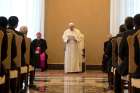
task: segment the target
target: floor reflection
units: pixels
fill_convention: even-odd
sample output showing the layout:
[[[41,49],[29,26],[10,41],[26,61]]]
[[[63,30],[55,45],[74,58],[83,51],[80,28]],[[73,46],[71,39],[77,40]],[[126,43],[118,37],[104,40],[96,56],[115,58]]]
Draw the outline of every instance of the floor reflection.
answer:
[[[84,90],[83,82],[84,82],[83,78],[79,77],[70,77],[66,76],[65,78],[64,76],[64,93],[85,93]]]
[[[37,91],[31,90],[30,89],[28,93],[114,93],[111,91],[107,91],[108,86],[107,79],[107,75],[103,73],[100,71],[88,71],[84,73],[76,73],[68,74],[64,74],[63,71],[50,71],[46,72],[37,72],[36,77],[35,83],[39,88],[39,90]]]

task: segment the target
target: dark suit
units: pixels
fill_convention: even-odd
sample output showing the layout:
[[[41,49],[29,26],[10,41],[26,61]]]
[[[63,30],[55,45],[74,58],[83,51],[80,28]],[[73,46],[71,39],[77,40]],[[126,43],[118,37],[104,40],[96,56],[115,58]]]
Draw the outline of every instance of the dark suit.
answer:
[[[12,39],[11,52],[11,69],[15,69],[17,67],[15,62],[14,59],[17,55],[17,50],[15,37],[14,33]],[[7,31],[9,32],[6,33],[13,33],[11,32]],[[8,28],[10,29],[8,30],[14,30],[12,29]]]
[[[139,67],[137,67],[135,72],[133,73],[132,77],[135,78],[140,78],[140,48],[139,41],[136,35],[134,42],[134,47],[135,51],[134,49],[135,55],[135,64]],[[140,29],[136,30],[137,31]]]
[[[110,68],[112,67],[112,59],[111,61],[112,57],[112,48],[111,39],[110,39],[104,43],[104,52],[102,64],[103,66],[103,71],[108,72],[110,72]]]
[[[112,89],[113,81],[113,75],[111,71],[112,63],[112,41],[111,43],[112,38],[109,39],[109,40],[104,43],[104,52],[102,64],[103,64],[103,71],[108,73],[108,78],[109,88]]]
[[[123,75],[127,75],[128,73],[128,51],[129,53],[127,38],[128,36],[133,34],[135,31],[131,30],[127,30],[129,31],[126,31],[122,33],[117,35],[117,37],[122,37],[122,39],[119,46],[118,45],[119,49],[118,50],[117,48],[118,52],[117,51],[118,55],[122,61],[122,63],[117,66],[117,70],[115,72],[115,93],[121,93],[122,89],[121,91],[121,76]]]
[[[129,55],[128,56],[129,52],[129,51],[127,39],[128,36],[133,34],[136,32],[133,30],[129,30],[127,31],[126,31],[121,34],[122,38],[121,42],[119,47],[118,56],[121,58],[122,62],[117,68],[118,73],[120,73],[120,75],[124,76],[128,74],[128,65],[129,61],[128,63]]]
[[[21,66],[25,66],[26,65],[25,62],[25,56],[26,48],[24,36],[21,32],[19,32],[12,28],[7,28],[9,29],[13,31],[14,31],[15,35],[16,34],[23,37],[21,47]],[[17,55],[17,52],[16,39],[14,34],[13,35],[12,43],[11,54],[11,69],[17,69],[16,62],[15,64],[14,59]],[[18,92],[21,88],[20,87],[22,87],[22,84],[25,77],[21,77],[23,78],[20,80],[20,85],[17,85],[13,86],[16,81],[15,79],[11,80],[10,83],[11,91],[12,89],[13,93],[17,92],[16,91],[15,89],[17,88],[15,87],[18,87],[17,90]]]
[[[26,50],[26,45],[24,35],[23,33],[19,32],[12,28],[8,28],[14,31],[17,35],[22,36],[23,40],[22,38],[21,51],[21,66],[25,66],[26,65],[25,60],[25,55],[24,57]],[[14,37],[12,41],[12,57],[13,55],[12,59],[14,59],[17,55],[16,51],[17,53],[17,51],[15,38],[15,34]],[[16,65],[14,64],[13,64],[14,66]],[[15,51],[15,53],[13,52]],[[15,48],[15,49],[14,50],[14,48]],[[14,56],[13,54],[14,53]]]
[[[120,87],[121,81],[121,76],[116,69],[114,79],[114,84],[115,88],[114,86],[115,93],[121,93],[121,85]],[[116,44],[115,48],[116,46],[115,51],[115,55],[117,58],[115,62],[117,63],[114,63],[116,68],[118,65],[118,44]],[[122,36],[122,34],[119,34],[115,37],[113,38],[116,38],[117,40],[117,38]]]
[[[115,42],[112,48],[112,51],[115,52],[113,56],[112,54],[112,61],[113,59],[112,64],[113,67],[117,67],[118,65],[118,47],[117,42]],[[117,37],[121,34],[118,34],[118,35],[112,38],[113,39],[117,39]],[[114,55],[114,60],[113,58]],[[114,47],[115,47],[115,48],[114,49]]]
[[[2,63],[7,56],[8,43],[8,39],[6,31],[6,29],[2,28],[0,28],[0,29],[4,34],[2,42],[1,51],[1,61],[0,66],[1,64],[0,69],[0,75],[4,75],[5,73],[4,67],[3,67]]]
[[[21,51],[21,66],[25,66],[26,65],[25,60],[25,58],[26,46],[24,35],[24,34],[15,30],[15,33],[20,36],[22,36],[23,40],[22,38]]]

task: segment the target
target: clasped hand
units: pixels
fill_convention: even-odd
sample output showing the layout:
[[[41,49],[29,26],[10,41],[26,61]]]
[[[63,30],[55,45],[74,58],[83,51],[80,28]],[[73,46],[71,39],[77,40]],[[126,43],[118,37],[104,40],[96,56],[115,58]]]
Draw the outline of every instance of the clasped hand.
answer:
[[[76,42],[77,41],[74,36],[68,36],[68,42],[72,40]]]
[[[68,36],[68,39],[71,40],[75,40],[75,37],[73,36]]]

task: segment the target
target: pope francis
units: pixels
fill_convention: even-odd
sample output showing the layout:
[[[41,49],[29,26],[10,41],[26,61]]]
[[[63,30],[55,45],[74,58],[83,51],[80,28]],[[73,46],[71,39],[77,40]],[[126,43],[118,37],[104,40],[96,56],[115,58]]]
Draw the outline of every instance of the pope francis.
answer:
[[[74,23],[69,23],[69,27],[68,29],[64,31],[63,36],[63,40],[65,44],[65,57],[64,62],[65,60],[64,65],[65,73],[74,72],[82,72],[82,65],[81,56],[81,52],[80,43],[82,39],[82,35],[80,31],[77,29],[75,27]]]

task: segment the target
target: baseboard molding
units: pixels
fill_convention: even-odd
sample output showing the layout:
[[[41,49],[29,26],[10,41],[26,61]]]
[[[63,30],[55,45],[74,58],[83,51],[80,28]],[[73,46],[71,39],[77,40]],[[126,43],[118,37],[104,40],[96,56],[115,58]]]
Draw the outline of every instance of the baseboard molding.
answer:
[[[86,65],[86,70],[102,70],[102,65]]]
[[[48,70],[64,70],[64,64],[48,64]],[[86,65],[86,70],[102,70],[102,66],[100,65]],[[84,67],[84,66],[83,65],[83,67]]]
[[[64,68],[64,64],[48,64],[47,68],[48,66],[48,70],[63,70]]]

